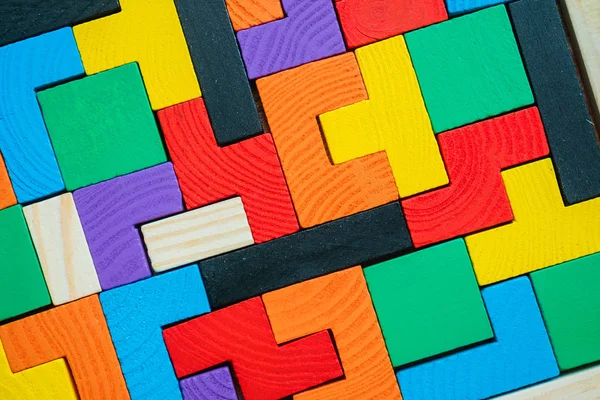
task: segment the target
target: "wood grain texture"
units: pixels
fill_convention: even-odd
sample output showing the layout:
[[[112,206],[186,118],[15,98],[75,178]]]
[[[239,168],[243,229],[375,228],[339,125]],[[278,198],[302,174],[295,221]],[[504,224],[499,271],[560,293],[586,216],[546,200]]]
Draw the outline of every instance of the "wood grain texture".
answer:
[[[0,154],[0,210],[4,209],[16,204],[17,202],[7,170],[1,153]]]
[[[335,349],[328,332],[323,331],[284,345],[278,346],[274,338],[262,300],[257,297],[171,327],[162,332],[177,375],[181,377],[230,361],[233,367],[245,400],[275,400],[301,391],[341,376],[343,372],[338,360]]]
[[[399,388],[394,374],[361,267],[358,266],[297,284],[266,294],[262,296],[277,343],[283,343],[327,329],[332,331],[343,369],[346,378],[297,395],[293,398],[300,400],[317,399],[343,400],[352,399],[378,399],[397,400],[401,399]]]
[[[398,36],[393,38],[363,47],[355,51],[369,99],[319,116],[322,129],[333,163],[338,164],[381,151],[385,151],[401,197],[406,197],[447,184],[448,178],[423,100],[415,72],[403,36]]]
[[[226,5],[234,30],[237,31],[276,20],[284,17],[281,0],[226,0]]]
[[[600,198],[565,207],[556,180],[555,171],[549,158],[504,171],[502,174],[514,216],[512,223],[471,235],[465,238],[479,284],[485,285],[557,264],[600,251],[600,232],[597,228],[600,224]]]
[[[184,198],[186,207],[190,209],[210,204],[236,195],[242,198],[254,239],[258,243],[263,242],[295,232],[299,229],[294,209],[272,137],[268,133],[225,147],[219,147],[215,139],[203,100],[197,99],[159,111],[158,116]]]
[[[108,399],[123,400],[130,399],[97,294],[93,295],[0,327],[0,335],[11,369],[16,373],[56,359],[65,357],[82,400]]]
[[[180,384],[184,400],[211,400],[215,399],[224,400],[239,400],[236,391],[228,366],[224,366],[189,377],[181,380]]]
[[[122,11],[116,14],[75,26],[73,29],[86,73],[90,75],[133,62],[138,62],[141,70],[152,108],[158,110],[200,96],[200,91],[181,26],[173,0],[120,0]]]
[[[507,222],[512,221],[513,216],[509,200],[500,174],[500,170],[548,155],[549,151],[543,126],[537,108],[534,107],[443,133],[437,136],[444,163],[451,182],[448,186],[401,201],[414,245],[418,247],[467,234]]]
[[[251,232],[241,198],[237,197],[193,210],[158,221],[143,225],[141,229],[152,267],[156,272],[160,272],[247,246],[254,244]]]
[[[58,305],[78,299],[101,291],[100,284],[76,207],[71,192],[27,206],[23,210],[51,298],[54,305]]]
[[[398,198],[398,192],[385,153],[374,154],[337,165],[331,163],[316,120],[317,115],[367,99],[366,93],[355,56],[351,53],[312,63],[259,80],[257,84],[301,227],[307,228],[391,202]]]

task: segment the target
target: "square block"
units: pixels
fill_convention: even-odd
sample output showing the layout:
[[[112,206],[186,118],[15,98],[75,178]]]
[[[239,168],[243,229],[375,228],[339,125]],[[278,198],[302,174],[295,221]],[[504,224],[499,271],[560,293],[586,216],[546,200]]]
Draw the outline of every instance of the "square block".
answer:
[[[166,161],[166,157],[137,64],[127,65],[46,90],[38,93],[38,98],[66,186],[69,191],[149,167]]]
[[[533,103],[534,99],[506,10],[504,6],[497,6],[406,34],[407,44],[431,120],[435,132],[441,132],[504,113]]]
[[[365,268],[365,275],[392,362],[395,367],[491,338],[493,334],[466,248],[464,241],[459,239]]]

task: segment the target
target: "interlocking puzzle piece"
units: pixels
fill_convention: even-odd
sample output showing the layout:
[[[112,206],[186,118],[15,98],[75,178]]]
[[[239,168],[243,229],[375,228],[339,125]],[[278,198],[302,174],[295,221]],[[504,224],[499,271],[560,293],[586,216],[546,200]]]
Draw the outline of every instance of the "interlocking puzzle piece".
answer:
[[[367,99],[366,93],[357,63],[352,53],[342,55],[312,63],[259,80],[257,84],[298,217],[301,226],[307,228],[391,202],[398,198],[398,191],[386,155],[382,153],[374,154],[337,165],[332,165],[323,141],[316,118],[320,114]]]
[[[514,216],[512,223],[471,235],[466,237],[466,242],[479,284],[485,285],[537,270],[600,251],[600,198],[565,207],[556,180],[556,176],[550,159],[545,159],[502,172],[502,174]]]
[[[77,190],[73,194],[102,288],[106,290],[151,276],[149,263],[137,225],[180,212],[183,208],[181,192],[171,163],[165,163],[160,165]]]
[[[562,193],[568,205],[600,196],[600,169],[596,167],[600,161],[600,148],[586,104],[576,68],[571,55],[570,45],[564,32],[560,13],[554,0],[522,0],[508,5],[519,44],[546,131],[553,161],[557,171]]]
[[[38,88],[76,77],[84,73],[79,54],[71,27],[59,30],[0,48],[1,79],[0,84],[0,150],[3,154],[17,199],[22,203],[33,201],[61,191],[65,188],[61,175],[35,93]]]
[[[12,373],[0,340],[0,397],[4,400],[76,400],[78,399],[76,390],[72,383],[68,367],[63,359],[57,360],[14,374]]]
[[[287,17],[237,32],[237,36],[244,62],[250,79],[254,79],[345,52],[345,46],[332,2],[332,0],[281,0],[286,16]]]
[[[132,399],[182,399],[181,394],[162,335],[161,327],[210,311],[201,278],[197,266],[192,266],[169,273],[157,276],[105,292],[100,295],[100,301],[130,395]]]
[[[532,104],[534,100],[508,16],[505,6],[501,5],[457,18],[413,32],[406,34],[406,41],[435,133],[441,132]]]
[[[409,250],[412,246],[400,205],[395,203],[384,206],[331,222],[262,244],[249,247],[204,261],[199,263],[211,307],[217,309],[271,291],[334,272],[388,255]]]
[[[66,187],[70,191],[164,162],[166,158],[158,130],[154,119],[137,65],[133,63],[118,68],[39,92],[38,98]]]
[[[535,106],[527,109],[443,133],[437,137],[450,181],[448,186],[404,200],[402,204],[414,246],[418,247],[467,234],[512,221],[513,215],[501,175],[500,170],[548,155],[549,150],[539,113]]]
[[[448,13],[453,16],[460,14],[465,13],[492,6],[511,1],[512,0],[445,0],[448,8]]]
[[[482,289],[482,294],[495,334],[496,340],[401,370],[397,373],[402,393],[406,399],[483,399],[557,376],[559,372],[530,281],[527,277],[522,277]]]
[[[75,26],[73,30],[86,72],[90,75],[133,62],[139,63],[152,108],[156,110],[198,97],[201,95],[182,29],[173,0],[120,0],[122,11],[116,14]]]
[[[100,284],[73,198],[70,192],[65,194],[27,206],[23,210],[51,298],[54,305],[58,305],[78,299],[101,291]]]
[[[361,267],[359,266],[300,283],[263,295],[264,304],[277,342],[283,343],[327,329],[331,329],[344,372],[344,379],[299,394],[293,397],[298,400],[319,399],[402,399],[389,358]]]
[[[16,205],[0,211],[0,321],[50,304],[50,299],[44,278],[34,249],[21,206]]]
[[[328,332],[323,331],[287,344],[279,346],[275,341],[264,306],[260,298],[256,297],[229,307],[193,319],[164,330],[163,335],[177,375],[180,378],[229,361],[231,362],[243,394],[245,400],[274,400],[299,392],[343,375],[334,346]]]
[[[13,205],[17,204],[17,202],[7,170],[1,153],[0,154],[0,210],[7,208]]]
[[[116,12],[120,9],[118,0],[79,0],[75,1],[63,0],[13,0],[0,3],[0,46],[19,41],[51,31],[103,16],[110,13]]]
[[[422,0],[417,2],[410,0],[336,0],[335,4],[346,43],[349,48],[354,48],[381,40],[442,21],[448,18],[443,0]]]
[[[464,241],[458,239],[368,267],[364,270],[367,283],[391,359],[392,365],[396,367],[489,339],[494,336],[481,296]]]
[[[294,209],[272,137],[268,133],[222,148],[217,145],[204,104],[202,99],[197,99],[159,111],[158,115],[165,139],[185,201],[186,207],[190,209],[203,206],[235,196],[242,198],[254,239],[258,243],[296,232],[299,228]]]
[[[569,369],[600,360],[600,292],[597,287],[600,280],[600,252],[562,264],[557,266],[532,273],[531,278],[557,359],[558,364],[561,370]]]
[[[396,37],[361,48],[355,52],[369,97],[369,99],[343,108],[322,114],[319,118],[332,160],[337,164],[385,150],[401,197],[406,197],[447,184],[448,179],[440,153],[423,100],[419,86],[403,36]]]
[[[234,30],[237,31],[248,28],[275,20],[280,19],[284,17],[281,0],[225,0],[227,8]]]
[[[224,366],[180,380],[180,384],[184,400],[211,400],[215,399],[224,400],[238,400],[238,396],[228,367]]]
[[[147,224],[143,225],[141,229],[152,267],[154,271],[161,272],[196,261],[201,260],[254,244],[251,232],[242,201],[239,197],[230,199]]]
[[[119,400],[130,399],[97,294],[25,318],[0,327],[0,334],[11,368],[15,373],[64,357],[69,365],[74,381],[81,399],[100,400],[112,399]]]

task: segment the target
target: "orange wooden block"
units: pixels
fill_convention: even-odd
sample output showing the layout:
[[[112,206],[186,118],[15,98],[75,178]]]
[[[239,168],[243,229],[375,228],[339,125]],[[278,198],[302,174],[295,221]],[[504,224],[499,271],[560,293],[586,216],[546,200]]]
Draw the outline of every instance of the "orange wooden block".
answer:
[[[111,339],[97,294],[25,318],[0,327],[0,335],[12,372],[17,373],[53,360],[65,357],[72,373],[81,400],[105,400],[109,399],[122,400],[130,398]]]
[[[332,330],[346,379],[321,386],[294,396],[295,399],[303,400],[314,399],[361,399],[402,399],[398,386],[366,284],[362,270],[359,266],[300,283],[263,295],[263,299],[277,343],[283,343],[327,329]]]
[[[226,0],[226,4],[234,30],[237,31],[279,19],[284,17],[281,0]]]
[[[385,153],[381,152],[334,165],[329,158],[317,121],[317,115],[367,99],[366,92],[354,53],[346,53],[342,55],[311,63],[258,80],[257,85],[298,217],[301,226],[306,228],[385,204],[398,199],[398,191]]]
[[[1,154],[0,155],[0,210],[11,206],[16,204],[17,202],[8,174],[6,167]]]

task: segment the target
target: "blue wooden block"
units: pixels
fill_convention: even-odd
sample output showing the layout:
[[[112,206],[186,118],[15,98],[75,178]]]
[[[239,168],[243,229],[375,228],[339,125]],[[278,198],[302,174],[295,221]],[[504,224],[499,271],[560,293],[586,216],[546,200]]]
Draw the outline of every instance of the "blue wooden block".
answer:
[[[424,399],[430,400],[445,399],[482,399],[542,381],[557,376],[559,371],[531,284],[527,277],[520,277],[491,286],[482,290],[482,294],[496,337],[494,341],[401,370],[397,374],[401,390],[405,400]]]
[[[160,400],[183,399],[162,335],[162,327],[210,311],[203,283],[197,266],[193,265],[182,269],[170,272],[101,293],[100,299],[110,332],[131,398],[143,400],[156,399]]]
[[[452,16],[469,12],[499,4],[506,3],[512,0],[446,0],[446,4],[448,13]]]
[[[71,27],[58,30],[9,45],[0,48],[0,151],[3,155],[19,203],[30,202],[58,192],[65,188],[36,96],[36,89],[43,88],[84,74],[84,70]]]

